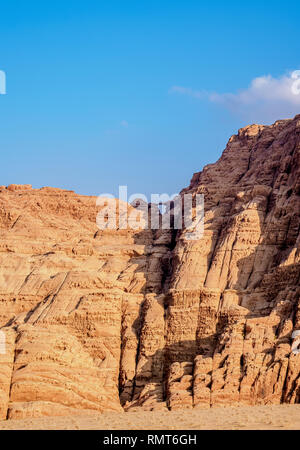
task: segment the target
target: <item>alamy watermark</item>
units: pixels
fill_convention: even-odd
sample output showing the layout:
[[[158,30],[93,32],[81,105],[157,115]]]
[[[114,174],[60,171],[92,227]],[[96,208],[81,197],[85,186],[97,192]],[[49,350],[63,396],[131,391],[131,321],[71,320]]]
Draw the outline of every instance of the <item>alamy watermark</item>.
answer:
[[[4,71],[0,70],[0,95],[5,95],[6,93],[6,75]]]
[[[96,222],[99,229],[131,229],[138,230],[151,229],[155,230],[182,229],[186,231],[184,237],[188,240],[198,240],[202,238],[204,233],[204,194],[175,194],[171,196],[167,194],[151,194],[151,198],[150,203],[144,194],[133,194],[128,199],[127,186],[119,186],[119,195],[118,199],[111,194],[102,194],[98,196],[96,203],[100,210],[97,215]]]
[[[4,333],[1,329],[0,331],[0,355],[2,355],[6,354],[6,336],[5,331]]]
[[[297,70],[292,72],[291,77],[294,81],[293,81],[291,89],[293,94],[296,95],[300,95],[300,70]]]
[[[294,331],[292,335],[293,342],[292,343],[292,353],[296,355],[299,354],[300,354],[300,330],[296,330],[298,331]]]

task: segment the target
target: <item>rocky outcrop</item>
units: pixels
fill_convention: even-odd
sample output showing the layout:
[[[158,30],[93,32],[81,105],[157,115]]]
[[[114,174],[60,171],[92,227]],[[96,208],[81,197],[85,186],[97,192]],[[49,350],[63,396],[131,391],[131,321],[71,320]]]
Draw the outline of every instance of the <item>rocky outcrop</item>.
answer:
[[[0,327],[6,338],[6,351],[0,354],[0,414],[2,419],[71,414],[110,410],[205,408],[217,406],[292,403],[300,403],[300,355],[291,352],[292,333],[300,328],[300,116],[293,120],[280,121],[271,126],[248,126],[231,138],[220,160],[193,176],[190,186],[181,193],[203,193],[205,197],[205,229],[203,238],[195,241],[187,240],[187,230],[135,230],[131,229],[99,230],[96,225],[96,199],[53,188],[33,189],[29,186],[0,187]]]

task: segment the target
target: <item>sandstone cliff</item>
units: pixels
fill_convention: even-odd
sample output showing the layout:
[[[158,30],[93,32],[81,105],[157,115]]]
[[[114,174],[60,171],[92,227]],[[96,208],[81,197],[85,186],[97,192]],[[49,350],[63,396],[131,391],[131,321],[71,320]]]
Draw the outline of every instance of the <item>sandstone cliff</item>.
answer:
[[[216,406],[292,403],[300,403],[300,356],[291,352],[292,332],[300,328],[300,115],[293,120],[280,121],[271,126],[250,125],[231,138],[220,160],[193,176],[190,186],[181,193],[205,193],[205,236],[196,242],[187,240],[185,230],[99,230],[96,225],[97,206],[94,198],[52,188],[34,189],[29,186],[0,187],[0,326],[6,337],[6,352],[0,355],[0,419],[60,415],[107,410],[205,408]]]

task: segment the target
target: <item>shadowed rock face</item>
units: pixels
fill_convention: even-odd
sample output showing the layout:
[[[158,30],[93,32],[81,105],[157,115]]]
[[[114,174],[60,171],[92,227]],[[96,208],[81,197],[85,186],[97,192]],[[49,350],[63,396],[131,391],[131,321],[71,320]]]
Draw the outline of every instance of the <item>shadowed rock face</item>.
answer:
[[[291,353],[292,333],[300,328],[300,115],[293,120],[281,121],[267,127],[255,125],[244,128],[231,138],[220,160],[193,176],[190,186],[181,193],[205,193],[205,234],[199,241],[186,240],[186,231],[98,230],[95,222],[97,211],[95,199],[52,188],[34,190],[29,186],[0,187],[0,326],[6,337],[6,353],[0,355],[0,415],[2,419],[72,414],[86,412],[142,408],[153,409],[208,408],[212,406],[300,403],[300,355]]]

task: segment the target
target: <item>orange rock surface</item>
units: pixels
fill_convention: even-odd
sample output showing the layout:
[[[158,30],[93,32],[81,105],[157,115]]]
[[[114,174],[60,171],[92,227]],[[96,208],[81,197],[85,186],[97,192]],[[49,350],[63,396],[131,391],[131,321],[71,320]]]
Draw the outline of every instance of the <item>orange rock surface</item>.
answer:
[[[231,138],[220,160],[193,176],[190,186],[181,193],[205,194],[205,229],[203,238],[196,241],[187,240],[187,230],[98,230],[96,223],[96,199],[53,188],[32,189],[29,185],[0,187],[0,326],[6,337],[6,352],[0,355],[0,419],[15,419],[44,416],[86,414],[111,410],[206,408],[224,406],[300,403],[300,355],[291,352],[292,333],[300,328],[300,115],[293,120],[280,121],[271,126],[250,125]]]

